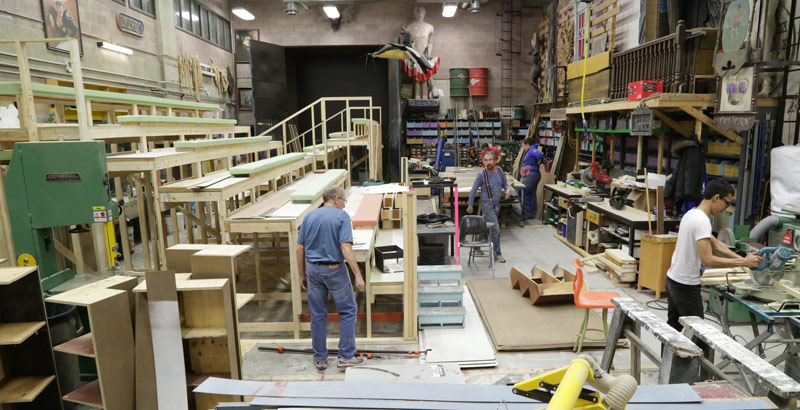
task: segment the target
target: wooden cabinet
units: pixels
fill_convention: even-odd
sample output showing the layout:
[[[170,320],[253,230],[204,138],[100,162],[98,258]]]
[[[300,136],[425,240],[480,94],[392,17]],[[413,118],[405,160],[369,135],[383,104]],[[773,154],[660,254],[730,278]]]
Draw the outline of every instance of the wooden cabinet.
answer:
[[[677,237],[669,235],[642,235],[641,244],[641,254],[639,266],[639,279],[637,291],[641,292],[642,288],[653,289],[655,292],[656,299],[659,299],[661,292],[665,291],[665,281],[667,272],[671,264],[672,257],[677,241]]]
[[[56,346],[57,351],[94,359],[97,368],[98,378],[71,392],[64,392],[63,400],[113,410],[134,410],[134,378],[134,343],[131,316],[132,315],[129,291],[114,288],[130,289],[136,282],[136,278],[120,275],[47,298],[48,302],[77,306],[81,309],[85,309],[89,319],[89,325],[91,332]]]
[[[0,269],[0,408],[12,410],[21,409],[63,409],[56,375],[55,365],[38,269],[34,267],[17,267]]]

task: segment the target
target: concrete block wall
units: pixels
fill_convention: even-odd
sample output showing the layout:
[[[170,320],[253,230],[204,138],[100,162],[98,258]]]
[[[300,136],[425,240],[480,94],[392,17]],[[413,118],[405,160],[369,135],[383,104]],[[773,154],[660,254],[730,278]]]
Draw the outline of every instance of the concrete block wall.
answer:
[[[238,0],[238,4],[257,16],[254,21],[245,21],[233,17],[234,29],[260,29],[260,40],[288,47],[308,46],[373,45],[377,48],[397,38],[403,26],[413,21],[414,1],[384,2],[354,6],[340,6],[343,21],[339,30],[335,32],[319,6],[306,10],[301,7],[298,16],[287,16],[284,12],[284,2],[274,0]],[[489,67],[489,96],[472,98],[476,109],[483,105],[500,106],[500,57],[496,55],[497,39],[495,24],[500,4],[499,0],[492,0],[482,6],[480,13],[471,13],[459,10],[453,18],[441,17],[441,4],[423,4],[427,10],[425,21],[434,25],[433,54],[442,60],[438,73],[433,77],[434,85],[445,92],[442,102],[443,109],[450,106],[449,89],[449,68]],[[528,81],[529,66],[527,57],[531,34],[541,19],[542,9],[524,8],[521,19],[520,41],[521,55],[514,56],[512,104],[532,104],[532,96]],[[250,71],[248,64],[238,64],[237,72],[242,84],[249,84]],[[466,104],[465,98],[458,98],[460,109]]]

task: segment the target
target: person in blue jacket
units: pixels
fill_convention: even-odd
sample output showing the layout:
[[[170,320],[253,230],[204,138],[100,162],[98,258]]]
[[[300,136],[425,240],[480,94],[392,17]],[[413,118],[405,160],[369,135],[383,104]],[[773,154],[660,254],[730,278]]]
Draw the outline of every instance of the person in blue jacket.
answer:
[[[523,141],[523,148],[525,151],[523,162],[520,171],[521,181],[525,186],[523,193],[523,219],[535,218],[537,213],[537,189],[541,179],[540,166],[544,158],[543,154],[534,143],[533,138],[529,137]]]

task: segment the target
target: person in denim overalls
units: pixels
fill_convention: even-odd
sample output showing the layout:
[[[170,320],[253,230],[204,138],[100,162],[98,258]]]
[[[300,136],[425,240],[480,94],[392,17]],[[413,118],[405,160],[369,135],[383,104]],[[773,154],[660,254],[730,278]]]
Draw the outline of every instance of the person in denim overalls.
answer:
[[[341,317],[337,367],[344,368],[363,363],[363,359],[355,357],[355,325],[358,311],[349,273],[344,261],[348,263],[354,275],[356,286],[360,292],[364,290],[365,285],[352,248],[352,226],[349,216],[343,209],[346,202],[344,190],[340,187],[334,186],[326,189],[323,193],[323,206],[309,213],[304,219],[299,231],[296,250],[302,288],[308,291],[307,299],[311,315],[311,331],[314,354],[313,361],[318,370],[326,370],[328,354],[326,342],[327,336],[328,294],[330,294]]]

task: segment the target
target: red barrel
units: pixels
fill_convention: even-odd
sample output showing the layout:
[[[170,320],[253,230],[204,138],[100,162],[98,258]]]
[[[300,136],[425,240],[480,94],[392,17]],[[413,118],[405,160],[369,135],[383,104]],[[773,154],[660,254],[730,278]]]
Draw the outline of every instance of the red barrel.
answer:
[[[470,95],[475,96],[488,96],[488,68],[469,68],[469,87]]]

